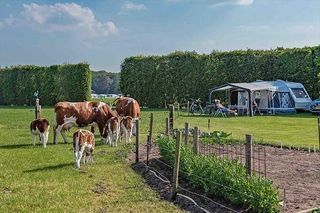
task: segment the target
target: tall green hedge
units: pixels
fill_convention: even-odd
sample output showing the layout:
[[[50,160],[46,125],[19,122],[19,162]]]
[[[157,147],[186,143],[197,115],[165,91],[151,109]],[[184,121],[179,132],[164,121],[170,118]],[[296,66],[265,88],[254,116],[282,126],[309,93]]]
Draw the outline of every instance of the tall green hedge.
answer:
[[[22,66],[19,65],[0,69],[0,105],[16,104],[19,105],[26,104],[30,105],[34,104],[34,99],[33,94],[38,89],[42,105],[54,105],[56,102],[64,100],[71,101],[80,101],[89,100],[91,93],[91,72],[88,64],[81,63],[77,64],[54,65],[47,67],[43,67],[30,65]]]
[[[311,97],[315,98],[319,96],[320,84],[320,46],[313,47],[295,48],[289,49],[279,48],[271,50],[241,50],[226,52],[213,52],[208,55],[203,54],[201,55],[194,52],[176,52],[163,56],[137,56],[126,58],[121,66],[120,88],[123,94],[129,95],[136,98],[142,105],[146,105],[150,107],[163,107],[165,102],[184,102],[191,98],[200,98],[203,100],[208,100],[208,93],[211,88],[230,82],[248,82],[258,80],[274,80],[279,79],[299,82],[303,83]]]

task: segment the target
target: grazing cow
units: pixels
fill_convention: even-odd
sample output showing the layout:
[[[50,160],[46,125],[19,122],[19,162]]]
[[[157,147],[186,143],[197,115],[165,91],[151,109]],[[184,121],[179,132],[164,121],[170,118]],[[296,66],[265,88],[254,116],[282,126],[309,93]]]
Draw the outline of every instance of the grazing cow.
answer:
[[[57,143],[56,139],[57,134],[61,133],[65,143],[67,143],[67,139],[65,133],[65,131],[73,127],[82,127],[90,125],[91,126],[98,126],[100,134],[102,141],[106,141],[102,134],[106,123],[111,117],[115,117],[116,113],[112,111],[110,106],[108,104],[101,102],[60,102],[55,105],[55,113],[54,136],[54,143]]]
[[[115,100],[116,104],[116,109],[117,113],[121,116],[128,116],[132,117],[133,121],[133,133],[135,136],[136,131],[135,126],[135,121],[139,119],[140,115],[140,106],[138,102],[135,99],[127,97],[120,97]]]
[[[126,144],[130,143],[130,138],[132,135],[133,124],[133,120],[131,116],[126,116],[122,118],[120,122],[121,131],[121,135],[124,135],[126,143]]]
[[[118,117],[111,117],[107,122],[105,126],[104,133],[104,138],[107,134],[108,138],[108,141],[111,146],[113,146],[117,147],[118,139],[119,141],[120,129],[120,121]]]
[[[48,143],[49,127],[50,129],[49,121],[46,119],[35,119],[37,120],[33,120],[30,125],[30,129],[32,136],[33,141],[33,145],[35,145],[35,139],[36,135],[40,135],[40,142],[44,144],[43,145],[46,149],[47,141]]]
[[[94,134],[87,130],[79,129],[73,135],[73,146],[75,155],[76,167],[79,168],[80,168],[80,162],[82,157],[83,159],[83,164],[84,164],[90,160],[92,163],[93,161],[93,154],[95,147],[95,139]]]

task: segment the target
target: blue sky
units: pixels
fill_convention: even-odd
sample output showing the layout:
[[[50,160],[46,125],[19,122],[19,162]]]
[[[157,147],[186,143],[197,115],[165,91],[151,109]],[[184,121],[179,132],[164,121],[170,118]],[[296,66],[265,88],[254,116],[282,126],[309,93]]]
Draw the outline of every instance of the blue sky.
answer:
[[[133,55],[158,55],[167,54],[176,50],[187,51],[196,51],[200,53],[209,53],[213,50],[258,49],[269,49],[279,47],[298,47],[320,45],[320,0],[148,0],[144,1],[134,0],[129,1],[115,0],[84,0],[80,1],[28,0],[0,0],[0,66],[23,64],[45,65],[67,63],[88,62],[94,70],[120,71],[120,65],[124,58]]]

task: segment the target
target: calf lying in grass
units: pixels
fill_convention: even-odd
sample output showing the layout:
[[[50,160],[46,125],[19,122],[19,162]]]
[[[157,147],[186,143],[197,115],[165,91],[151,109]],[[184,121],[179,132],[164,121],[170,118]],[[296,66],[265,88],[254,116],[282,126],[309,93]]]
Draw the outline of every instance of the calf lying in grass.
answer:
[[[50,127],[49,122],[47,119],[36,119],[31,122],[30,126],[31,136],[32,134],[33,145],[35,145],[35,139],[36,135],[40,135],[40,141],[43,145],[45,149],[46,148],[48,140],[49,130]]]
[[[93,154],[95,147],[95,139],[94,134],[87,130],[78,129],[80,130],[76,131],[73,135],[73,146],[75,155],[76,165],[77,168],[80,168],[80,163],[82,157],[83,159],[83,164],[84,164],[90,160],[92,163],[93,161]]]

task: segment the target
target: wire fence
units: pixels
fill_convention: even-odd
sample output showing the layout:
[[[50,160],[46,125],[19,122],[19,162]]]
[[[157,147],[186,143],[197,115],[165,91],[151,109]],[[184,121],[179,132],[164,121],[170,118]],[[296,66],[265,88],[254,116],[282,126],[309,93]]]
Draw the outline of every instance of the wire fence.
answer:
[[[214,156],[221,159],[236,161],[247,167],[249,158],[251,162],[250,166],[252,171],[259,177],[267,177],[273,180],[278,178],[281,171],[288,173],[288,178],[294,178],[295,172],[306,173],[313,171],[317,172],[320,165],[320,156],[316,149],[309,148],[308,150],[296,150],[287,148],[267,146],[260,144],[256,141],[252,143],[250,154],[248,156],[248,149],[244,140],[233,140],[232,143],[217,143],[207,140],[201,140],[200,135],[196,145],[197,150],[197,154],[202,155],[206,157],[210,157]],[[279,195],[281,202],[283,212],[292,212],[292,210],[297,208],[297,204],[295,200],[292,200],[293,195],[298,191],[302,192],[304,190],[301,187],[300,182],[291,184],[290,181],[282,179],[273,183],[278,188],[280,193]],[[188,133],[182,135],[183,139],[188,135],[187,142],[182,142],[182,146],[188,146],[193,150],[195,146],[194,130],[192,129],[184,132]],[[230,187],[216,182],[211,183],[219,187],[223,190],[229,190],[237,193],[241,196],[249,196]],[[167,170],[173,171],[173,167],[160,158],[153,158],[154,161],[165,166]],[[194,174],[190,174],[185,171],[180,171],[180,177],[184,178],[191,175],[195,175],[200,180],[207,182],[206,178]],[[175,138],[174,132],[171,128],[173,124],[169,125],[169,119],[167,119],[166,124],[167,128],[165,132]],[[301,161],[294,161],[294,169],[291,170],[285,166],[287,165],[291,166],[293,163],[292,159],[297,157],[298,153],[301,157]],[[168,181],[172,178],[172,175],[162,174],[158,171],[158,176],[162,177],[163,180]],[[318,200],[312,195],[308,194],[310,200]],[[150,169],[157,171],[158,168],[148,165]],[[310,157],[309,161],[303,160],[306,155]],[[185,187],[178,187],[181,191]],[[249,197],[253,199],[259,199],[255,197]],[[198,194],[198,196],[207,196]],[[235,213],[240,211],[234,210]],[[313,166],[311,170],[309,166]]]

